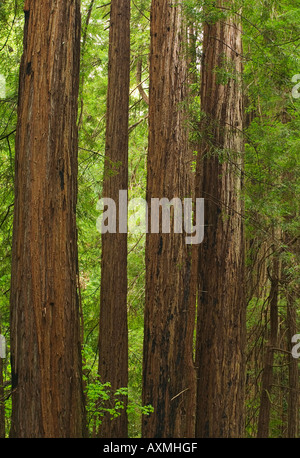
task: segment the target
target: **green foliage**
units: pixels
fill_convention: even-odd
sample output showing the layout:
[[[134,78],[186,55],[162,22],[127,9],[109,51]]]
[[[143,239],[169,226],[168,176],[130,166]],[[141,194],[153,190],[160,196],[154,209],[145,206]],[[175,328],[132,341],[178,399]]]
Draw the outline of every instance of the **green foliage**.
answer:
[[[257,269],[257,276],[263,262],[258,263],[256,255],[263,244],[270,246],[265,255],[265,261],[268,271],[272,268],[272,249],[278,255],[282,266],[281,277],[282,282],[279,293],[279,308],[280,324],[285,322],[287,299],[293,297],[296,306],[299,301],[299,256],[295,242],[299,234],[300,221],[299,208],[300,190],[299,186],[300,166],[299,156],[300,136],[299,100],[292,98],[292,76],[299,73],[300,65],[298,49],[300,38],[299,5],[295,2],[288,0],[279,2],[265,1],[258,3],[244,2],[243,14],[244,46],[244,86],[246,90],[247,102],[246,108],[249,118],[245,131],[245,178],[244,193],[246,209],[247,238],[253,242],[253,248],[256,253],[249,253],[249,270]],[[248,432],[249,437],[255,437],[260,398],[262,357],[262,351],[268,338],[269,327],[267,311],[269,284],[267,275],[264,285],[258,279],[258,287],[252,291],[253,295],[248,306],[248,352],[254,359],[248,366],[248,376],[252,387],[247,396]],[[284,423],[287,413],[288,379],[286,353],[275,353],[274,369],[274,386],[270,394],[271,406],[270,437],[284,437]],[[279,328],[280,346],[285,349],[283,329]]]
[[[2,84],[2,90],[0,94],[0,332],[5,336],[7,344],[7,357],[3,362],[3,378],[5,386],[4,391],[6,422],[7,435],[10,427],[11,401],[11,387],[10,383],[11,375],[9,359],[10,322],[9,311],[10,278],[11,264],[11,247],[14,201],[14,134],[16,126],[16,117],[19,68],[22,50],[23,20],[23,1],[3,0],[0,4],[0,72]]]
[[[83,310],[85,356],[85,366],[88,413],[90,432],[99,426],[104,412],[108,412],[113,417],[119,415],[124,406],[123,396],[128,396],[129,437],[139,437],[140,431],[141,415],[148,412],[148,408],[141,406],[143,327],[144,285],[144,247],[145,237],[138,234],[128,234],[128,312],[129,334],[129,386],[112,394],[109,384],[102,385],[97,374],[98,360],[97,356],[98,334],[99,328],[101,236],[96,229],[96,221],[100,214],[96,209],[97,202],[101,196],[105,153],[105,126],[108,50],[109,4],[105,0],[94,4],[88,24],[87,19],[91,1],[82,1],[83,26],[79,126],[80,147],[79,152],[79,185],[77,217],[79,250],[79,264],[82,306]],[[132,3],[132,14],[131,50],[132,62],[129,121],[130,126],[137,126],[130,129],[129,146],[129,199],[137,197],[145,197],[146,181],[147,124],[146,120],[148,108],[136,88],[136,65],[138,60],[142,60],[142,78],[144,90],[148,91],[148,62],[150,1],[140,0]],[[112,173],[117,173],[117,164],[112,164]]]
[[[195,155],[201,136],[199,126],[203,116],[200,98],[200,70],[202,55],[202,24],[225,20],[234,13],[241,22],[244,46],[243,57],[244,71],[243,78],[235,73],[230,62],[225,59],[216,71],[220,85],[234,79],[243,85],[246,105],[244,190],[246,234],[252,248],[248,250],[247,267],[249,272],[257,268],[256,257],[262,242],[273,244],[280,255],[285,283],[281,287],[280,307],[283,312],[286,308],[286,291],[296,297],[299,290],[299,254],[296,249],[299,232],[300,164],[299,160],[300,142],[300,99],[292,98],[293,76],[300,73],[299,45],[300,37],[300,16],[299,1],[291,0],[251,2],[247,0],[233,2],[230,7],[218,7],[215,0],[184,0],[187,22],[194,30],[194,48],[187,55],[190,60],[190,81],[189,96],[185,107],[189,114],[187,123]],[[98,339],[99,325],[101,237],[96,228],[97,203],[102,193],[105,151],[105,127],[110,6],[106,0],[82,0],[82,43],[78,124],[79,128],[79,152],[77,224],[78,232],[80,298],[82,307],[84,330],[84,375],[89,429],[91,437],[101,424],[103,415],[108,412],[113,422],[125,406],[124,399],[128,399],[129,437],[139,437],[141,429],[141,416],[153,412],[152,406],[142,406],[142,371],[145,268],[144,250],[145,236],[141,234],[128,234],[128,313],[129,335],[129,386],[112,392],[109,382],[102,384],[97,372],[98,364]],[[12,231],[14,196],[14,134],[16,122],[19,65],[22,52],[23,20],[23,0],[2,0],[0,4],[0,73],[5,79],[5,96],[0,96],[0,319],[1,331],[9,341],[9,299]],[[137,89],[136,71],[138,62],[142,63],[143,88],[147,94],[149,85],[150,0],[136,0],[132,2],[131,55],[131,67],[129,159],[129,199],[146,196],[147,124],[148,107]],[[266,307],[269,285],[268,280],[261,288],[260,294],[250,294],[247,312],[248,347],[247,388],[247,437],[255,437],[259,398],[262,350],[267,340],[268,326]],[[274,407],[281,398],[282,412],[273,407],[271,423],[272,437],[279,437],[283,434],[280,422],[286,413],[287,396],[278,390],[271,394]],[[9,356],[4,365],[7,429],[9,425],[11,405]],[[284,388],[288,384],[283,355],[277,355],[275,377]],[[230,152],[216,149],[211,154],[217,154],[221,161],[234,160]],[[279,229],[284,236],[278,240],[273,235]],[[117,173],[117,164],[112,164],[111,173]],[[268,254],[267,267],[271,266],[272,257]]]
[[[89,345],[85,344],[83,354],[83,359],[85,363],[83,367],[86,401],[87,423],[90,436],[93,438],[101,426],[104,415],[109,415],[111,421],[118,417],[125,408],[128,414],[130,437],[140,437],[140,423],[141,415],[148,415],[153,412],[153,407],[149,405],[145,406],[142,405],[140,399],[135,390],[136,386],[132,380],[129,387],[123,387],[113,391],[110,382],[102,383],[98,375],[95,355],[95,351]],[[132,359],[130,359],[130,368],[134,365]]]

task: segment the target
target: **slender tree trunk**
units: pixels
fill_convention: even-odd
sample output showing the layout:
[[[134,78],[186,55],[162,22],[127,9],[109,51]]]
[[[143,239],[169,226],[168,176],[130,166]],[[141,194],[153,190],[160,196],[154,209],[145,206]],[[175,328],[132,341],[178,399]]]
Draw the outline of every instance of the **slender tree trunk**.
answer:
[[[288,409],[288,425],[287,438],[297,438],[299,429],[299,406],[300,408],[299,399],[299,377],[298,360],[291,355],[289,357],[289,386]],[[290,347],[292,341],[292,337],[297,334],[297,317],[296,308],[293,302],[293,297],[288,295],[287,302],[287,311],[288,343]]]
[[[138,89],[141,96],[144,101],[148,106],[149,102],[149,98],[143,87],[142,80],[142,58],[139,58],[136,65],[136,80],[138,85]]]
[[[113,199],[118,209],[119,190],[127,190],[128,186],[128,122],[129,100],[130,52],[130,0],[112,0],[111,7],[108,86],[107,105],[106,154],[103,189],[103,197]],[[127,233],[119,233],[119,216],[117,212],[117,234],[108,233],[102,234],[101,289],[99,345],[99,374],[102,382],[110,382],[113,393],[116,389],[128,386],[128,339],[127,316]],[[112,422],[109,415],[104,417],[99,433],[101,437],[127,437],[128,431],[126,408],[127,397],[123,397],[125,408],[117,419]],[[127,207],[125,211],[127,216]]]
[[[197,377],[197,396],[196,437],[242,437],[244,432],[244,378],[245,366],[244,355],[245,345],[246,303],[244,283],[244,250],[243,205],[241,197],[243,139],[241,133],[243,126],[243,98],[239,80],[242,72],[242,43],[240,25],[236,19],[225,18],[226,20],[204,26],[201,99],[203,118],[201,128],[203,140],[197,160],[197,178],[196,187],[197,197],[205,197],[205,231],[204,240],[199,249],[198,280],[198,307],[196,357]],[[229,67],[235,75],[219,82],[220,74]]]
[[[26,0],[25,8],[24,50],[20,70],[18,117],[16,140],[14,221],[12,257],[11,308],[11,341],[12,409],[11,436],[19,438],[63,438],[82,437],[85,433],[84,399],[82,385],[79,309],[76,285],[77,248],[76,231],[77,165],[77,121],[80,45],[80,1],[62,0],[58,3],[47,0],[34,1]]]
[[[5,397],[4,390],[4,386],[3,367],[3,360],[0,356],[0,438],[5,438],[5,404],[4,395]],[[0,327],[0,335],[1,333],[1,325]]]
[[[182,13],[180,4],[172,5],[166,0],[152,0],[151,16],[150,88],[149,97],[149,139],[147,191],[147,199],[149,211],[149,232],[146,238],[146,285],[144,339],[143,385],[143,405],[150,404],[154,407],[154,414],[143,417],[142,432],[143,437],[194,437],[194,428],[195,376],[192,355],[194,320],[194,304],[191,292],[191,280],[192,272],[190,247],[185,243],[185,234],[174,233],[172,226],[175,218],[172,218],[171,233],[162,233],[162,228],[160,223],[159,233],[153,233],[150,229],[152,211],[151,198],[166,198],[170,200],[175,197],[183,201],[189,191],[189,158],[188,135],[185,125],[185,111],[182,105],[186,96],[187,64],[182,45],[185,39]]]
[[[3,377],[3,362],[1,358],[0,360],[0,438],[5,438],[5,407],[4,396]]]
[[[274,258],[273,265],[273,270],[271,282],[270,297],[270,337],[265,352],[265,358],[262,379],[262,387],[259,413],[257,437],[260,438],[269,438],[269,429],[271,406],[271,401],[270,397],[273,380],[273,370],[274,352],[277,345],[278,329],[278,305],[279,263],[278,258]]]

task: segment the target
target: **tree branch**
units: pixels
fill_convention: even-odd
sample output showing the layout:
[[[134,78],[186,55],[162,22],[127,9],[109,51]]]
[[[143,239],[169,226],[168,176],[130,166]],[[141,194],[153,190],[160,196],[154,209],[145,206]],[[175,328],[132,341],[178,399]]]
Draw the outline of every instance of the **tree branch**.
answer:
[[[2,137],[0,137],[0,141],[1,141],[8,138],[10,136],[16,132],[16,129],[14,129],[14,130],[7,134]]]
[[[149,98],[144,89],[142,85],[142,60],[140,59],[139,58],[137,62],[136,73],[136,80],[138,85],[137,88],[139,91],[142,98],[148,106],[149,104]]]

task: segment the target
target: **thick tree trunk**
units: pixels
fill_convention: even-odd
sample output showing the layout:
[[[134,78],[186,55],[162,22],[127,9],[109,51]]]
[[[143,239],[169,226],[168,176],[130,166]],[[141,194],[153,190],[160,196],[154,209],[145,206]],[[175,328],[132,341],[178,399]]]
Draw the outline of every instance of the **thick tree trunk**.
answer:
[[[151,404],[154,408],[154,414],[143,417],[142,430],[143,437],[193,437],[194,429],[195,376],[192,355],[194,320],[194,304],[191,292],[191,280],[192,272],[190,247],[185,243],[185,234],[175,233],[172,229],[173,217],[171,227],[171,233],[162,233],[161,224],[158,233],[151,233],[150,224],[152,211],[151,198],[166,198],[170,200],[175,196],[183,201],[189,191],[189,154],[187,132],[185,128],[185,114],[182,104],[186,97],[187,65],[183,50],[185,37],[181,7],[172,5],[166,0],[152,0],[151,16],[150,90],[149,95],[149,139],[147,193],[147,200],[149,208],[149,232],[146,238],[146,284],[144,340],[143,387],[143,404]]]
[[[203,116],[201,128],[203,139],[197,161],[197,169],[196,196],[205,198],[205,229],[204,240],[199,249],[198,280],[198,307],[196,352],[197,388],[196,437],[242,437],[244,432],[244,358],[246,313],[246,303],[244,283],[244,252],[243,207],[241,196],[243,139],[241,133],[243,126],[243,98],[239,80],[242,72],[242,44],[240,24],[227,17],[225,21],[204,25],[201,99]],[[228,76],[226,81],[218,79],[228,68],[235,73],[235,77]]]
[[[18,118],[16,138],[14,224],[12,256],[11,309],[11,341],[12,409],[11,436],[21,438],[60,438],[83,437],[85,429],[84,400],[81,375],[81,350],[78,301],[76,286],[77,250],[76,225],[77,169],[77,117],[80,46],[80,10],[79,1],[62,0],[58,3],[47,0],[34,1],[26,0],[25,9],[24,49],[20,71]]]
[[[113,199],[118,209],[119,190],[127,190],[128,186],[128,122],[129,100],[130,52],[130,0],[112,0],[111,7],[109,54],[108,92],[107,99],[106,154],[103,189],[103,197]],[[128,339],[127,316],[127,233],[119,233],[119,216],[117,212],[117,233],[108,233],[102,234],[101,289],[99,345],[99,373],[101,382],[110,382],[113,393],[116,389],[128,386]],[[101,437],[127,437],[128,431],[126,408],[127,398],[123,397],[125,408],[117,419],[111,421],[110,414],[104,417],[99,433]],[[127,207],[124,210],[127,216]]]

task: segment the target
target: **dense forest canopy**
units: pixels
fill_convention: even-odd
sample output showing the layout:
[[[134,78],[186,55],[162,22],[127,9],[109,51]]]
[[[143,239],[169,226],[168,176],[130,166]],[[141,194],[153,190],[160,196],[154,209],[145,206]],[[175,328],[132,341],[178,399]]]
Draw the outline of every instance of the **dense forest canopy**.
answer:
[[[0,360],[0,437],[244,437],[299,438],[300,285],[299,280],[300,226],[299,202],[300,196],[300,0],[181,0],[171,3],[166,0],[87,0],[61,1],[1,0],[0,9],[0,334],[6,338],[6,352]],[[162,231],[141,230],[144,210],[133,203],[172,198],[204,200],[204,237],[202,243],[186,244],[184,231]],[[128,232],[100,234],[101,198],[112,198],[117,202],[120,189],[128,192]],[[125,208],[118,206],[117,223]],[[170,212],[172,222],[176,220],[174,207]]]

